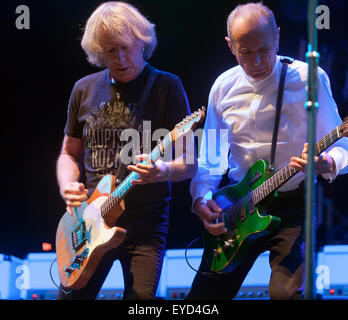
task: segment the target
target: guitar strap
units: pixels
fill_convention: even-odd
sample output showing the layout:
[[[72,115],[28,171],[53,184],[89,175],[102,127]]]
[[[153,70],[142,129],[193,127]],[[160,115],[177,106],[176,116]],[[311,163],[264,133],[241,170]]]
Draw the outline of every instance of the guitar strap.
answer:
[[[285,81],[288,65],[292,63],[293,59],[285,57],[280,60],[282,63],[281,75],[279,80],[277,97],[276,106],[276,113],[273,131],[270,167],[269,165],[269,170],[274,171],[274,162],[276,146],[279,124],[281,110],[282,104],[283,96]],[[225,272],[210,272],[200,271],[195,269],[189,264],[190,267],[198,273],[199,273],[210,278],[215,278],[220,280],[219,275],[227,273]],[[203,254],[202,259],[203,257],[207,260],[207,265],[209,265],[209,260],[206,254]],[[198,240],[198,238],[190,242],[192,243]],[[222,187],[220,183],[219,189]]]
[[[276,105],[276,112],[274,125],[273,130],[272,144],[271,151],[270,163],[269,167],[269,171],[273,172],[274,170],[274,164],[276,147],[278,134],[279,124],[282,105],[283,96],[285,81],[288,65],[292,63],[293,59],[285,57],[280,60],[282,62],[282,66],[280,78],[278,86],[278,89]]]
[[[137,129],[141,120],[142,113],[151,91],[153,84],[158,73],[156,69],[152,67],[148,78],[142,95],[139,101],[138,106],[133,116],[131,128]],[[121,183],[125,173],[125,164],[121,161],[120,157],[119,165],[117,170],[115,182],[117,184]],[[120,156],[121,158],[121,154],[120,152]]]

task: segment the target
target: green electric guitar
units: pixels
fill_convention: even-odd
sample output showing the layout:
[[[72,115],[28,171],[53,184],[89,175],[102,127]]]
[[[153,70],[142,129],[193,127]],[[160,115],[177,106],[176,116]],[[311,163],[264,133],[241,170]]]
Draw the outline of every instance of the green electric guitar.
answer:
[[[288,164],[274,174],[269,171],[268,166],[268,162],[263,160],[259,160],[254,163],[245,176],[242,181],[235,185],[225,187],[218,190],[212,197],[223,211],[217,222],[224,222],[228,233],[216,237],[212,235],[205,229],[204,234],[205,250],[211,270],[217,272],[229,272],[235,269],[246,255],[250,246],[257,238],[268,235],[273,232],[279,227],[281,220],[279,217],[267,215],[266,211],[270,204],[277,196],[277,189],[295,175],[299,171]],[[315,144],[315,153],[317,156],[343,136],[348,136],[348,117],[344,122],[333,130],[318,142]]]

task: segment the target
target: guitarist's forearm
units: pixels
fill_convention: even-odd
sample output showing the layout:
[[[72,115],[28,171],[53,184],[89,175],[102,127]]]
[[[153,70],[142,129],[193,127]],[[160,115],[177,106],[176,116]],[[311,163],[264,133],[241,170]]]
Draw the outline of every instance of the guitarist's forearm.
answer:
[[[195,150],[194,145],[193,135],[191,134],[186,136],[186,140],[181,139],[176,141],[175,148],[175,159],[170,162],[166,162],[168,169],[168,175],[166,180],[173,181],[181,181],[187,179],[192,179],[196,173],[198,167],[197,162],[197,158]]]
[[[165,180],[174,181],[180,181],[193,178],[197,170],[197,163],[195,159],[191,161],[187,158],[185,154],[171,162],[165,162],[168,171],[167,171]]]
[[[57,179],[60,190],[61,195],[62,194],[62,190],[64,186],[71,182],[77,182],[80,176],[80,171],[78,163],[71,155],[67,154],[60,154],[60,155],[57,161],[56,170]]]

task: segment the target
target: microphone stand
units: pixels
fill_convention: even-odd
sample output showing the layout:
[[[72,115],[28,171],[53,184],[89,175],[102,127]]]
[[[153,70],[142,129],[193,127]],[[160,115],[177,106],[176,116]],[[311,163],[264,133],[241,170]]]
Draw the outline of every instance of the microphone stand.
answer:
[[[308,87],[307,92],[307,101],[305,104],[308,116],[307,128],[308,150],[308,163],[306,167],[305,195],[306,203],[305,226],[305,289],[304,298],[307,300],[311,300],[315,299],[316,295],[314,276],[315,264],[315,230],[313,218],[316,212],[316,167],[314,159],[315,153],[316,127],[316,112],[319,106],[317,99],[317,67],[320,54],[317,51],[317,33],[315,21],[315,11],[317,4],[317,0],[308,0],[308,51],[306,54],[306,59],[308,63],[308,76],[307,83]]]

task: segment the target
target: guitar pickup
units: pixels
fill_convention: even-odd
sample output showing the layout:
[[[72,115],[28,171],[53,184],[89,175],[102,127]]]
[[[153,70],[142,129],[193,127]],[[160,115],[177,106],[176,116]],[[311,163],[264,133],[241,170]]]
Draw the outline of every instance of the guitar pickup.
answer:
[[[255,211],[255,206],[253,204],[249,203],[249,214],[252,215]]]
[[[75,228],[72,232],[71,234],[71,238],[72,246],[75,252],[76,252],[81,248],[82,248],[85,243],[87,242],[86,231],[86,227],[85,222],[83,222]]]
[[[80,255],[77,255],[75,258],[74,263],[79,264],[77,265],[81,265],[85,259],[86,258]]]
[[[246,220],[246,213],[245,208],[243,205],[242,208],[240,210],[239,219],[240,217],[240,222],[242,222]]]
[[[262,177],[262,174],[258,171],[256,171],[253,179],[251,181],[250,179],[249,186],[250,188],[256,181]]]
[[[255,211],[254,198],[253,200],[252,192],[249,192],[247,196],[248,202],[248,207],[249,215],[252,215]]]

